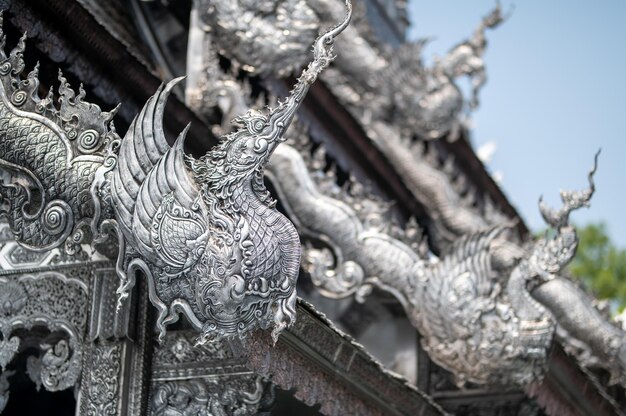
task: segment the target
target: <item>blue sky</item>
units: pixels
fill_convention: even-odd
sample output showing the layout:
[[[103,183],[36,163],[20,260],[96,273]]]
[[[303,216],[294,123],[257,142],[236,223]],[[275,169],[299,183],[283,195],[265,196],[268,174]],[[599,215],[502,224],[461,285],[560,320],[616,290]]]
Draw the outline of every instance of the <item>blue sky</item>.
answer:
[[[487,32],[489,44],[485,57],[489,80],[481,94],[481,107],[473,113],[472,141],[476,149],[488,142],[495,142],[497,148],[487,168],[502,175],[501,186],[531,229],[542,229],[543,223],[537,209],[537,200],[542,193],[546,202],[559,205],[558,190],[586,187],[586,175],[592,164],[593,156],[598,148],[602,148],[596,180],[597,190],[590,209],[583,209],[572,216],[576,223],[605,222],[614,241],[626,249],[626,214],[624,210],[626,183],[626,0],[582,1],[527,0],[517,2],[512,17],[497,29]],[[410,0],[409,9],[412,26],[409,31],[409,38],[436,37],[425,49],[424,57],[430,62],[435,55],[443,56],[449,48],[470,35],[483,16],[494,7],[496,1],[486,0]],[[503,0],[503,9],[509,10],[512,1]]]

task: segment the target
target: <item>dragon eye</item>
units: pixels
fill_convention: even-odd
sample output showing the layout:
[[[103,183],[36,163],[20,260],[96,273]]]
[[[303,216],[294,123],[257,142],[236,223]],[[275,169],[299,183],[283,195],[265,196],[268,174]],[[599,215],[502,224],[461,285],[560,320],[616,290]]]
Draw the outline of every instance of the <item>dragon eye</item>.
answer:
[[[264,119],[259,117],[260,118],[255,118],[248,122],[248,127],[249,131],[253,133],[257,133],[257,134],[261,132],[265,126],[265,121]]]
[[[268,141],[262,138],[260,138],[255,141],[254,150],[257,153],[261,153],[266,151],[268,146]]]

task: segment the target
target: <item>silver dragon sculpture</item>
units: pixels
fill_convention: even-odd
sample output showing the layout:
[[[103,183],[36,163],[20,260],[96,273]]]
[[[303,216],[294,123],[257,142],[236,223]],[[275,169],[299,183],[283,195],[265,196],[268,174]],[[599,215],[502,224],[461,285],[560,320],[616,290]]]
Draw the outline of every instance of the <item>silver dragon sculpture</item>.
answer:
[[[23,70],[24,37],[8,57],[3,54],[0,66],[0,157],[2,214],[7,217],[17,240],[31,249],[45,250],[65,245],[68,250],[90,240],[96,248],[113,233],[117,233],[119,246],[117,270],[121,279],[118,308],[125,305],[139,270],[147,277],[150,300],[158,310],[157,325],[162,340],[166,326],[183,313],[200,332],[199,342],[226,337],[245,337],[253,328],[271,328],[274,339],[295,319],[295,288],[300,258],[300,245],[297,232],[288,219],[278,212],[263,184],[263,170],[278,145],[284,141],[284,134],[311,85],[334,58],[333,45],[335,37],[345,29],[351,18],[351,4],[346,2],[347,11],[341,22],[318,37],[313,46],[314,59],[303,72],[287,98],[265,114],[253,110],[234,119],[236,130],[226,136],[203,157],[196,159],[183,153],[186,128],[171,147],[166,140],[162,124],[167,96],[180,79],[162,85],[147,102],[122,140],[116,133],[111,120],[115,112],[102,112],[96,105],[85,103],[82,86],[77,96],[61,75],[60,107],[55,109],[52,91],[44,100],[38,97],[37,67],[23,80],[18,76]]]
[[[507,234],[507,226],[492,226],[457,239],[440,258],[425,253],[410,239],[393,232],[382,217],[383,209],[366,211],[375,213],[375,222],[363,213],[368,204],[377,204],[371,196],[355,198],[332,190],[328,183],[334,181],[308,156],[309,150],[283,146],[275,152],[268,173],[289,216],[293,220],[305,241],[321,241],[326,249],[304,244],[303,266],[322,295],[334,298],[353,296],[360,300],[375,287],[393,294],[403,306],[409,319],[422,335],[422,344],[434,361],[454,374],[458,383],[498,384],[526,386],[542,378],[557,326],[590,347],[595,355],[610,362],[617,380],[623,380],[626,368],[624,333],[614,327],[583,301],[589,298],[559,274],[575,254],[577,243],[575,230],[567,221],[571,212],[588,205],[594,190],[593,169],[589,176],[590,188],[580,192],[562,192],[563,206],[560,210],[551,210],[541,203],[541,211],[554,232],[552,237],[540,238],[527,247],[514,243]],[[574,304],[577,311],[573,316],[568,305]]]
[[[551,342],[554,325],[547,312],[522,292],[528,274],[511,265],[500,271],[491,259],[493,242],[506,231],[504,227],[495,227],[459,239],[441,259],[425,257],[408,242],[366,224],[358,212],[364,201],[353,204],[320,193],[298,151],[285,145],[274,154],[268,173],[285,208],[305,239],[315,238],[331,248],[335,261],[329,260],[320,249],[308,248],[303,255],[303,266],[323,294],[336,298],[354,295],[360,298],[376,287],[389,292],[400,301],[413,325],[421,332],[423,345],[434,361],[453,372],[460,384],[467,382],[497,384],[526,384],[539,377]]]
[[[376,95],[381,97],[380,115],[376,118],[401,127],[403,136],[410,136],[415,133],[426,139],[437,139],[447,135],[451,139],[457,138],[462,124],[461,116],[466,112],[479,106],[479,93],[487,80],[485,63],[483,57],[487,44],[485,33],[486,29],[494,29],[508,18],[503,14],[499,3],[494,10],[484,17],[472,37],[455,46],[442,58],[437,59],[430,67],[423,65],[420,58],[424,47],[429,39],[403,44],[389,55],[389,64],[384,70],[379,72],[380,78],[377,84],[382,86],[383,90]],[[460,88],[456,82],[457,78],[468,76],[472,87],[471,96],[467,103]]]
[[[436,139],[447,135],[450,139],[458,136],[464,112],[478,106],[480,90],[486,82],[486,72],[483,57],[486,46],[485,30],[495,28],[506,19],[499,5],[484,18],[470,38],[451,49],[448,54],[427,68],[420,57],[426,40],[403,44],[395,49],[386,48],[371,40],[371,29],[365,19],[359,19],[359,25],[347,28],[345,36],[336,43],[340,54],[333,66],[322,78],[333,92],[359,119],[383,121],[400,128],[403,135],[417,134],[424,139]],[[236,1],[224,0],[199,0],[194,4],[201,16],[195,24],[201,27],[211,27],[211,42],[202,51],[209,63],[215,51],[237,63],[247,72],[264,76],[288,75],[302,66],[307,57],[302,53],[321,27],[339,19],[343,10],[339,1],[327,0]],[[455,80],[464,76],[469,77],[472,87],[472,94],[467,103]],[[190,45],[194,45],[194,39],[190,37]],[[375,105],[363,106],[374,101]]]

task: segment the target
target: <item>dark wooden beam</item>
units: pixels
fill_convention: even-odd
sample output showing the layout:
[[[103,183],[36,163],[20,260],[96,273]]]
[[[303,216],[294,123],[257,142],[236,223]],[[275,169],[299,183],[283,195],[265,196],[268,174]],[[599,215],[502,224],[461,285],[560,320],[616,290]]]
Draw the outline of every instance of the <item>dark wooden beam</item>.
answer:
[[[486,169],[484,165],[477,156],[467,138],[468,133],[466,130],[460,138],[452,142],[445,139],[439,141],[440,146],[449,154],[453,155],[457,164],[471,183],[484,195],[488,195],[506,215],[510,217],[518,220],[517,229],[522,237],[528,237],[530,233],[526,225],[516,209],[510,202],[498,184],[493,179]]]
[[[328,88],[322,82],[318,81],[312,87],[302,106],[328,131],[331,132],[337,146],[365,172],[369,173],[368,178],[380,189],[397,202],[398,207],[406,214],[414,216],[422,225],[428,225],[430,221],[425,209],[415,198],[405,184],[402,178],[388,159],[375,145],[367,135],[360,124],[338,101]]]

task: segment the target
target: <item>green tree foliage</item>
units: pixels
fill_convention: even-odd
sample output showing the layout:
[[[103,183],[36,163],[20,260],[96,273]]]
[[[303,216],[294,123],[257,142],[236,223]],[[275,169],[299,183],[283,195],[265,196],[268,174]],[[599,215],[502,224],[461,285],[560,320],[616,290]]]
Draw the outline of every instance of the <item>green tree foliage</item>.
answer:
[[[607,234],[605,224],[589,224],[583,227],[577,227],[578,236],[580,240],[576,256],[569,266],[569,270],[572,276],[582,281],[598,298],[610,300],[616,303],[620,311],[626,306],[626,250],[616,247]]]

